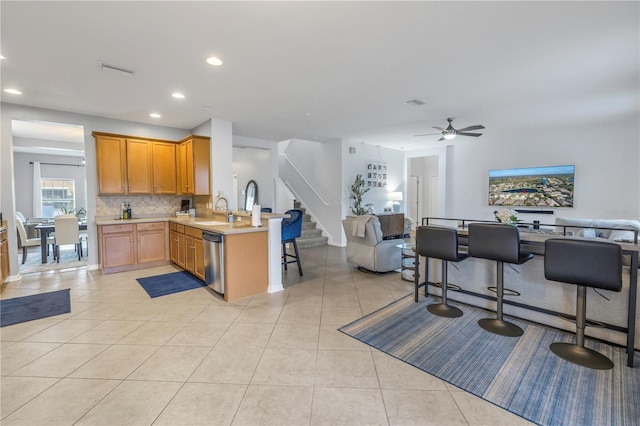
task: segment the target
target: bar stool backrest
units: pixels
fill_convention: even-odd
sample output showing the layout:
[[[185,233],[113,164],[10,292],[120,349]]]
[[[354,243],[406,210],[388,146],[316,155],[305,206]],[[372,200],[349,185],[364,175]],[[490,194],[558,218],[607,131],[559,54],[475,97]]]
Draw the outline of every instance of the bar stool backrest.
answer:
[[[545,278],[549,280],[620,292],[622,287],[622,248],[617,244],[599,241],[590,241],[553,238],[545,241],[545,258],[544,262]]]
[[[521,263],[520,254],[520,247],[519,232],[517,227],[508,224],[490,223],[471,223],[469,226],[469,255],[473,257],[493,260],[501,262],[518,264]]]
[[[451,261],[456,261],[460,260],[458,254],[458,235],[456,229],[438,226],[419,226],[416,231],[416,252],[421,256]]]

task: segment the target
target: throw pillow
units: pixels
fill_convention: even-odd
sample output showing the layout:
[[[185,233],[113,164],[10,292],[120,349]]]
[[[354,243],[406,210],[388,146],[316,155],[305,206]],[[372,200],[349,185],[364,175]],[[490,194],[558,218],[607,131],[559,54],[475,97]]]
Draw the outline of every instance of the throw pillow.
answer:
[[[597,237],[595,229],[591,228],[585,228],[576,233],[576,236],[584,238],[589,238],[589,239]]]
[[[628,229],[617,229],[620,228],[625,228],[625,226],[619,226],[610,233],[609,239],[613,241],[620,242],[634,242],[634,231]]]

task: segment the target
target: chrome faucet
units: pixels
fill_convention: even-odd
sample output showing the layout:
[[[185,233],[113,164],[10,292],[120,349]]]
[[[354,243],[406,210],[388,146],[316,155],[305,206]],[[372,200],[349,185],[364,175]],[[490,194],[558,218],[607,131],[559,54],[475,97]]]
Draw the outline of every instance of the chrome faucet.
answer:
[[[225,196],[221,195],[219,195],[217,200],[214,206],[214,210],[219,210],[228,211],[228,200]],[[219,205],[222,200],[224,203],[224,208],[220,208]]]

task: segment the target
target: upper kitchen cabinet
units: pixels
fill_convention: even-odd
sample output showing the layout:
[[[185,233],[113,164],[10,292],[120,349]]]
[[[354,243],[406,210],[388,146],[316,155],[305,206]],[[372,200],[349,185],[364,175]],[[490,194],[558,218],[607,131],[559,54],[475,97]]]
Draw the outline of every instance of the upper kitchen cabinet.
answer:
[[[193,136],[193,135],[181,140],[178,149],[178,169],[179,193],[183,194],[206,195],[210,195],[210,138],[201,136]]]
[[[176,155],[176,144],[169,142],[154,142],[152,154],[153,164],[152,168],[153,172],[153,194],[177,194],[177,178]]]
[[[153,166],[152,156],[153,154],[153,142],[144,140],[126,139],[127,157],[127,194],[152,194]]]
[[[99,194],[103,195],[108,194],[117,195],[122,194],[141,195],[162,194],[178,194],[176,156],[176,149],[177,143],[170,141],[163,141],[93,132],[96,142],[96,154]]]
[[[96,139],[96,155],[98,186],[98,192],[101,194],[127,194],[126,181],[126,138],[107,135],[100,135],[94,132],[93,134]]]

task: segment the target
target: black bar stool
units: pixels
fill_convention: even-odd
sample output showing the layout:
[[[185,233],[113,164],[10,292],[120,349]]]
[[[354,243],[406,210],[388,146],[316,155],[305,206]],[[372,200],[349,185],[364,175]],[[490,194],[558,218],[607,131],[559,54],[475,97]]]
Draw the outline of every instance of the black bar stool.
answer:
[[[467,254],[458,252],[458,235],[456,229],[436,226],[419,226],[416,231],[415,267],[414,273],[415,297],[417,303],[419,276],[419,260],[420,256],[426,257],[425,266],[425,294],[427,294],[426,287],[428,284],[428,258],[442,259],[442,302],[428,305],[427,310],[435,315],[443,317],[453,318],[462,316],[463,312],[459,309],[447,304],[448,276],[448,261],[458,262],[468,258]]]
[[[586,322],[586,287],[591,287],[620,292],[622,287],[622,251],[620,245],[606,242],[565,239],[547,239],[545,243],[545,259],[544,264],[545,278],[549,280],[573,284],[577,284],[576,319],[576,344],[557,342],[550,344],[551,351],[556,355],[575,364],[585,367],[604,370],[613,368],[613,362],[605,356],[584,346],[584,334]]]
[[[504,276],[504,263],[522,264],[533,258],[533,254],[520,252],[519,232],[517,227],[508,224],[488,223],[470,223],[469,228],[469,256],[497,261],[497,285],[495,289],[497,296],[496,311],[497,315],[495,319],[487,318],[479,320],[478,324],[484,329],[495,334],[510,337],[517,337],[523,335],[523,330],[514,324],[503,320]],[[520,294],[512,290],[506,290],[515,295]],[[488,288],[493,291],[493,287]]]

